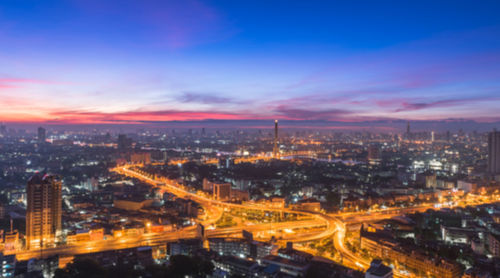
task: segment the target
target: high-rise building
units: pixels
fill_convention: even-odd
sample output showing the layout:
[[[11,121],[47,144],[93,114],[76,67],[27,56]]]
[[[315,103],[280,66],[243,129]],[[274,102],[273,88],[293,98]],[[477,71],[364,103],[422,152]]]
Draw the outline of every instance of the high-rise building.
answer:
[[[368,159],[380,159],[380,151],[378,147],[379,146],[372,145],[368,147]]]
[[[380,151],[379,147],[375,145],[371,145],[368,147],[368,151],[367,158],[368,162],[373,165],[378,164],[379,164],[381,160]]]
[[[434,142],[435,140],[435,132],[433,131],[431,131],[431,142]]]
[[[203,180],[202,187],[203,190],[208,192],[212,191],[213,193],[213,183],[208,180],[209,179],[204,178]]]
[[[231,189],[232,185],[229,183],[214,183],[212,184],[213,190],[213,196],[215,200],[225,201],[230,199],[231,197]]]
[[[399,134],[395,134],[394,137],[394,141],[397,147],[401,146],[400,145],[400,143],[401,139]]]
[[[500,132],[495,130],[494,131],[489,133],[488,136],[488,172],[491,174],[496,175],[500,174]]]
[[[61,208],[62,202],[62,182],[56,176],[50,175],[42,175],[38,173],[31,177],[27,184],[27,200],[26,223],[26,245],[27,249],[34,249],[53,244],[61,231],[61,218],[62,212]]]
[[[37,139],[39,143],[44,143],[46,140],[46,131],[43,127],[39,127],[38,130],[38,134]]]
[[[425,176],[425,183],[427,188],[436,188],[437,186],[437,175],[434,173],[427,173],[423,176]]]
[[[278,139],[278,120],[275,120],[274,140],[273,153],[273,157],[275,158],[279,158],[279,154]]]
[[[6,125],[2,124],[0,126],[0,135],[6,135],[7,133],[7,129]]]
[[[119,151],[120,150],[126,150],[131,148],[132,144],[132,139],[127,137],[125,134],[119,134],[118,137],[118,143],[117,143]]]

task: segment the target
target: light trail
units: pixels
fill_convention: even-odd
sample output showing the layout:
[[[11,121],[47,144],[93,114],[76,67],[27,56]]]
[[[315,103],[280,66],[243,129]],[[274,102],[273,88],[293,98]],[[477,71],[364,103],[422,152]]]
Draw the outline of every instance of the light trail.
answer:
[[[376,221],[410,213],[421,212],[430,209],[450,208],[460,206],[472,206],[500,201],[500,196],[498,192],[489,196],[471,195],[452,206],[445,203],[438,203],[440,208],[436,208],[435,204],[426,204],[414,207],[400,208],[392,208],[376,211],[343,212],[332,214],[327,214],[273,207],[256,204],[236,204],[215,200],[190,191],[180,186],[176,186],[162,180],[156,180],[146,175],[130,169],[134,164],[111,169],[117,173],[138,179],[182,198],[189,198],[201,204],[207,212],[208,218],[199,223],[209,227],[218,221],[222,216],[224,209],[238,209],[288,213],[307,216],[313,219],[271,223],[257,223],[251,226],[240,224],[234,227],[206,229],[206,237],[227,237],[241,235],[242,230],[253,232],[267,232],[271,234],[281,230],[286,237],[279,239],[282,243],[286,241],[301,243],[319,240],[332,237],[334,246],[341,256],[341,264],[348,267],[366,270],[370,264],[370,260],[365,259],[351,251],[344,245],[346,234],[346,225]],[[195,238],[197,234],[195,225],[180,230],[156,234],[144,234],[140,236],[119,238],[85,243],[76,245],[66,245],[40,250],[26,250],[14,252],[19,260],[26,260],[32,258],[46,257],[54,255],[73,255],[144,246],[156,246],[181,239]],[[306,233],[294,233],[293,229],[309,229],[314,228],[324,228],[322,232]],[[408,277],[400,271],[395,269],[394,277]]]

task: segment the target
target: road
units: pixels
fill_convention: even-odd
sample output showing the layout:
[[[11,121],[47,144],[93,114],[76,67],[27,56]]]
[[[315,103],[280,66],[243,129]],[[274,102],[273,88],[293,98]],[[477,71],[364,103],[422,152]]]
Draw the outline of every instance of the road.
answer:
[[[181,239],[189,239],[197,237],[196,226],[190,226],[176,231],[166,232],[160,234],[154,233],[147,233],[135,236],[125,236],[99,241],[90,241],[72,245],[63,245],[51,248],[45,248],[42,250],[33,250],[16,252],[16,256],[18,260],[26,260],[32,258],[49,257],[55,255],[74,255],[121,249],[143,246],[157,246]],[[275,223],[267,223],[252,225],[251,226],[243,225],[233,227],[221,228],[210,230],[206,230],[205,234],[207,238],[241,236],[243,229],[253,233],[265,231],[291,230],[304,227],[308,227],[321,226],[322,224],[314,220],[303,220],[301,221],[294,221]],[[285,236],[284,240],[288,239]]]
[[[500,202],[500,195],[497,193],[489,195],[476,195],[470,194],[463,198],[458,202],[451,204],[437,203],[439,204],[427,204],[419,206],[404,208],[394,208],[373,212],[361,212],[334,214],[330,215],[336,219],[336,230],[334,240],[334,247],[342,256],[342,264],[349,267],[367,270],[370,264],[370,261],[362,258],[362,257],[355,254],[345,246],[346,225],[350,225],[362,223],[379,221],[397,216],[418,212],[423,212],[429,209],[439,209],[459,207],[474,206],[491,203]],[[394,271],[394,277],[409,277],[396,269]],[[409,275],[412,277],[415,275]]]
[[[223,237],[241,235],[242,230],[246,230],[254,233],[258,232],[286,230],[291,231],[298,228],[309,228],[326,226],[325,231],[314,235],[307,235],[303,238],[292,233],[288,236],[285,232],[282,240],[299,241],[312,240],[334,234],[334,229],[329,229],[330,225],[330,221],[327,216],[314,213],[275,208],[252,204],[247,205],[228,203],[208,198],[189,191],[183,188],[155,180],[140,173],[130,170],[127,166],[114,170],[121,174],[136,178],[169,192],[177,196],[194,200],[201,204],[205,208],[208,218],[201,222],[207,227],[213,225],[222,216],[223,208],[232,208],[290,213],[305,215],[313,219],[286,222],[268,223],[262,223],[249,226],[247,225],[240,225],[233,227],[210,229],[206,229],[206,237]],[[142,246],[156,246],[171,241],[196,237],[195,227],[189,227],[176,231],[159,234],[144,234],[140,236],[130,237],[125,236],[118,238],[99,241],[91,241],[76,245],[63,245],[55,247],[49,247],[42,250],[24,250],[15,252],[16,256],[18,260],[26,260],[32,258],[48,257],[54,255],[74,255]]]
[[[425,204],[420,206],[404,208],[392,208],[376,211],[344,212],[332,214],[327,214],[279,208],[253,203],[236,204],[213,199],[199,192],[193,192],[179,184],[165,179],[155,179],[143,173],[130,169],[133,165],[116,167],[112,170],[120,174],[135,178],[182,198],[192,199],[204,207],[207,218],[199,222],[207,227],[205,237],[224,237],[241,236],[242,229],[254,233],[266,232],[269,237],[277,231],[281,231],[280,242],[290,241],[300,243],[333,237],[334,247],[341,255],[342,259],[341,263],[346,266],[358,269],[367,269],[371,261],[362,258],[351,251],[345,245],[346,225],[376,221],[400,215],[425,211],[429,209],[436,209],[436,204]],[[39,250],[18,251],[16,255],[19,261],[31,258],[46,257],[53,255],[74,255],[142,246],[156,246],[180,239],[195,238],[197,235],[195,225],[175,231],[158,234],[145,234],[134,237],[124,237],[94,242],[87,242],[77,245],[67,245]],[[253,225],[248,225],[241,223],[233,227],[221,228],[211,228],[221,217],[225,209],[236,209],[253,210],[288,213],[306,216],[310,219],[285,222],[269,223],[260,223]],[[496,194],[489,196],[472,195],[453,204],[437,204],[439,208],[472,205],[477,205],[500,200],[500,196]],[[292,229],[316,228],[310,232],[295,233]],[[404,277],[396,269],[394,277]]]
[[[346,225],[360,223],[376,221],[402,215],[418,212],[422,212],[431,209],[450,208],[460,206],[474,206],[486,203],[496,202],[500,200],[498,192],[490,196],[468,195],[466,199],[461,198],[452,204],[441,203],[433,204],[424,204],[416,207],[398,208],[390,208],[376,211],[344,212],[327,215],[319,213],[315,213],[273,208],[263,206],[251,205],[233,204],[210,199],[165,183],[165,185],[168,189],[185,194],[201,203],[205,203],[209,207],[213,205],[234,208],[250,209],[296,213],[302,213],[315,218],[319,223],[323,223],[327,226],[323,232],[311,234],[305,233],[289,237],[285,240],[296,242],[304,242],[317,240],[333,236],[334,248],[341,254],[342,258],[341,263],[346,266],[357,269],[362,269],[366,270],[370,264],[370,260],[364,259],[350,251],[345,245]],[[138,178],[156,185],[162,186],[152,179],[144,175],[134,172],[127,168],[122,168],[121,173]],[[395,269],[394,277],[408,277],[396,270]],[[305,224],[302,228],[308,228]],[[235,231],[239,228],[234,228]]]

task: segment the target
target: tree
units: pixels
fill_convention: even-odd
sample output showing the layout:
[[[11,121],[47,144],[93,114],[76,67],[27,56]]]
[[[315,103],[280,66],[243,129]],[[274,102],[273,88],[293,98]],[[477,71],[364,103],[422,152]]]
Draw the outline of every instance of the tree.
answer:
[[[146,266],[145,273],[149,274],[149,277],[154,278],[161,278],[168,277],[168,267],[161,265],[154,264],[152,265]]]
[[[168,273],[169,277],[183,277],[187,276],[196,277],[205,277],[213,273],[214,266],[211,262],[204,259],[200,257],[190,257],[182,255],[175,255],[170,258],[170,264],[168,268]]]
[[[335,192],[328,192],[328,194],[326,196],[327,204],[331,206],[339,206],[341,198],[339,194]]]
[[[109,276],[107,270],[94,260],[90,258],[77,258],[74,262],[67,265],[65,269],[57,269],[55,273],[55,278],[104,278]]]

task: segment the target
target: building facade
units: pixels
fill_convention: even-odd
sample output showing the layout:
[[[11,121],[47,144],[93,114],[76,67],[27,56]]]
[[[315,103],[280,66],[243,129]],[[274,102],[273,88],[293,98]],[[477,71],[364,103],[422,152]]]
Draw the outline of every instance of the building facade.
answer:
[[[496,175],[500,174],[500,132],[495,130],[495,131],[489,133],[488,136],[488,172],[491,174]]]
[[[416,250],[405,249],[396,242],[392,240],[378,237],[375,233],[369,233],[362,231],[361,234],[361,249],[365,250],[374,257],[386,260],[402,265],[411,270],[416,272],[425,277],[438,277],[449,278],[460,277],[461,273],[461,268],[457,263],[441,259],[428,257]]]
[[[232,199],[231,198],[231,189],[232,185],[229,183],[214,183],[213,186],[213,198],[216,200],[224,201]]]
[[[39,143],[44,143],[46,140],[46,131],[43,127],[39,127],[37,131],[37,139]]]
[[[34,249],[54,244],[61,231],[61,218],[62,212],[61,208],[62,202],[62,183],[56,176],[36,174],[28,180],[27,189],[27,200],[26,223],[26,245],[27,249]]]

